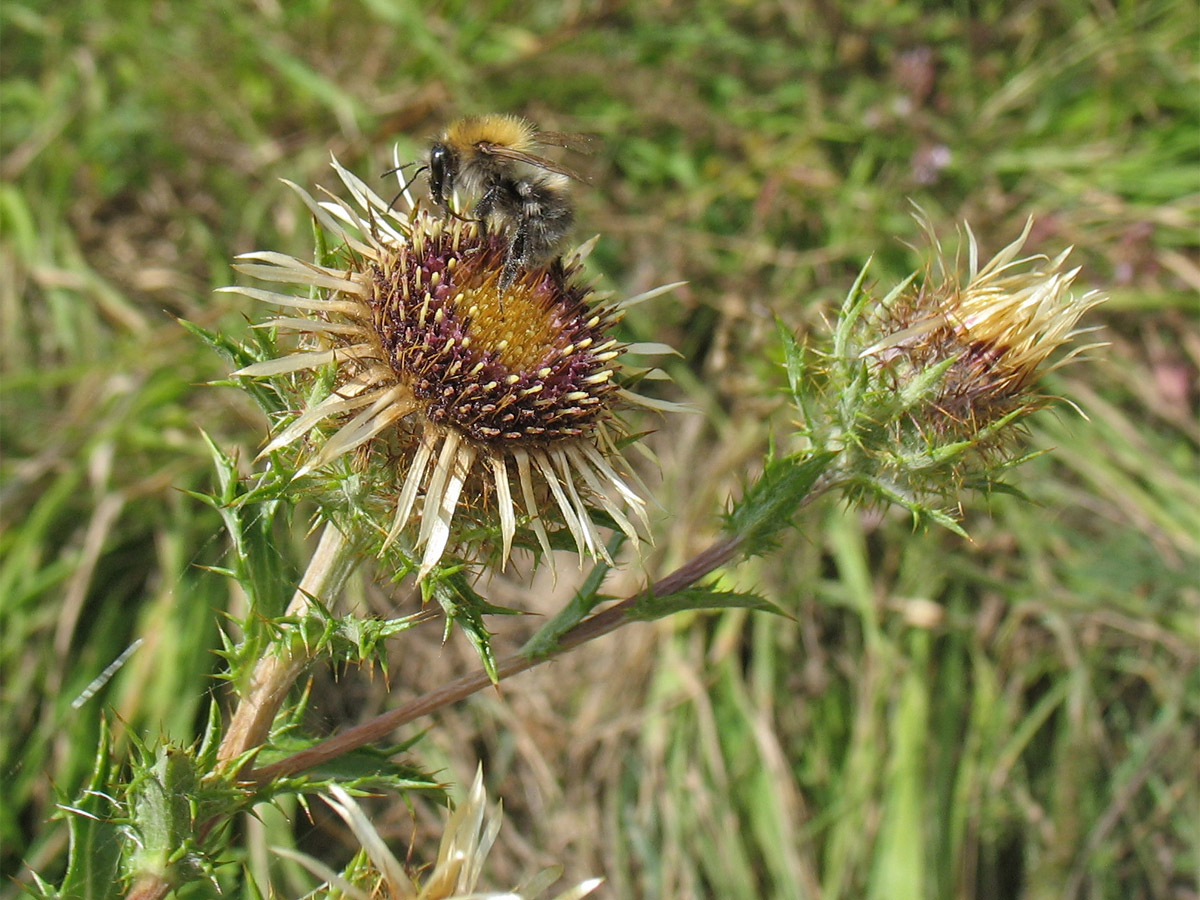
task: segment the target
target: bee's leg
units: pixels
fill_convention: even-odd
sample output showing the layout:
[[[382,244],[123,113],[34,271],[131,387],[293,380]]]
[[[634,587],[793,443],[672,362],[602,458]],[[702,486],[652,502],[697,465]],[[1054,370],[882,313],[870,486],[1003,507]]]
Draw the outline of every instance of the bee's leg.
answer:
[[[532,260],[534,226],[540,213],[540,205],[531,193],[531,185],[526,179],[495,186],[491,209],[499,213],[499,218],[508,223],[509,243],[499,283],[500,290],[505,290],[513,283],[523,267],[527,266]]]
[[[488,223],[503,198],[504,187],[500,183],[492,186],[478,199],[473,211],[473,216],[479,224],[480,236],[486,236],[489,231]]]
[[[551,187],[535,179],[522,179],[513,184],[511,203],[515,223],[502,277],[502,288],[512,283],[521,269],[537,265],[552,259],[556,249],[569,232],[573,219],[573,213],[569,204]]]
[[[529,233],[529,219],[521,219],[515,229],[506,256],[499,285],[500,290],[505,290],[513,283],[520,271],[528,263]]]
[[[564,290],[567,288],[567,283],[566,272],[561,257],[554,256],[548,266],[548,272],[554,283],[559,289]]]

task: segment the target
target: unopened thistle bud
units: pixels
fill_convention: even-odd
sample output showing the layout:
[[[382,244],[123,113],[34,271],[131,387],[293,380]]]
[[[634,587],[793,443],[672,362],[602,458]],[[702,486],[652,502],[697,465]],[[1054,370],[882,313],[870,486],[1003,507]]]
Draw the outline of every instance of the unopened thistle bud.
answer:
[[[271,439],[263,454],[300,443],[321,423],[334,422],[337,431],[312,447],[296,475],[309,473],[353,451],[372,450],[392,488],[394,511],[383,531],[385,548],[403,535],[421,556],[419,578],[429,573],[452,542],[456,515],[485,528],[498,524],[501,538],[498,560],[503,566],[522,527],[530,528],[544,553],[551,550],[549,531],[559,522],[572,536],[580,554],[608,558],[592,512],[599,509],[636,544],[647,531],[646,503],[616,445],[628,435],[618,411],[631,403],[664,407],[628,391],[619,358],[628,349],[662,353],[667,347],[624,347],[611,333],[629,306],[667,290],[662,288],[620,303],[599,301],[581,272],[586,249],[523,273],[501,288],[507,248],[500,236],[485,236],[476,222],[429,212],[411,203],[396,210],[335,161],[333,165],[354,200],[318,201],[292,185],[324,230],[342,243],[338,266],[321,266],[277,253],[250,253],[238,270],[257,279],[305,288],[306,296],[237,286],[228,290],[308,315],[273,319],[262,325],[300,332],[306,346],[294,353],[243,368],[236,375],[265,377],[337,367],[332,391],[305,409]]]

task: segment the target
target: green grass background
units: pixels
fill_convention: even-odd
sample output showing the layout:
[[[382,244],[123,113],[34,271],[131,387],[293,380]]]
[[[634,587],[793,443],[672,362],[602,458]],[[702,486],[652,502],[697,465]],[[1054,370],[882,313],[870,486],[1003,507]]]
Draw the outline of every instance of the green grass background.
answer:
[[[508,816],[488,874],[497,886],[557,860],[573,878],[604,874],[606,898],[1196,898],[1200,849],[1197,416],[1200,154],[1197,7],[1185,2],[603,2],[79,2],[64,6],[9,0],[0,9],[0,175],[3,479],[0,865],[14,893],[32,867],[52,878],[64,862],[67,836],[54,804],[76,794],[91,770],[101,715],[124,734],[192,739],[214,690],[222,614],[244,612],[240,595],[208,567],[228,552],[217,514],[185,494],[213,484],[200,427],[250,461],[266,426],[245,396],[204,383],[224,376],[221,362],[174,323],[177,315],[238,335],[260,311],[215,287],[232,282],[231,256],[262,247],[310,256],[308,220],[278,178],[333,186],[329,153],[371,181],[462,113],[518,111],[546,128],[595,132],[605,141],[579,194],[580,236],[602,235],[592,264],[621,293],[683,279],[689,286],[637,311],[626,336],[674,343],[677,390],[703,413],[655,423],[662,508],[649,568],[663,572],[709,540],[725,500],[788,425],[771,316],[818,341],[828,314],[868,256],[883,287],[919,264],[908,199],[919,201],[948,241],[965,218],[990,256],[1036,217],[1030,249],[1053,254],[1073,244],[1081,288],[1102,288],[1112,301],[1090,317],[1110,346],[1054,376],[1049,387],[1079,404],[1037,417],[1029,443],[1050,450],[1014,476],[1036,503],[964,498],[969,543],[946,533],[914,534],[904,517],[813,508],[781,551],[729,576],[784,606],[794,622],[736,611],[638,626],[439,716],[413,758],[462,782],[480,758]],[[400,638],[387,685],[353,671],[314,674],[314,728],[337,728],[475,666],[471,653],[433,627]],[[316,821],[267,813],[237,836],[253,872],[267,871],[267,844],[295,841],[337,863],[349,853],[319,810]],[[373,808],[398,850],[435,843],[437,812],[390,803]],[[489,590],[523,608],[550,610],[561,583],[495,579]],[[413,601],[366,572],[346,599],[367,611],[411,610]],[[145,642],[97,695],[73,706],[91,679],[136,639]],[[286,571],[303,566],[301,526],[278,546]],[[304,884],[293,870],[275,873],[282,896],[301,896]],[[502,622],[498,641],[517,641],[532,625]]]

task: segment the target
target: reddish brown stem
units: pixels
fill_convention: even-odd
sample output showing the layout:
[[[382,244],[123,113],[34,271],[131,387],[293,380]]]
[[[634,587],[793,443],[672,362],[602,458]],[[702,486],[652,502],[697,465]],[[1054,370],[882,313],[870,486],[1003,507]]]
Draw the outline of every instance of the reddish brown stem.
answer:
[[[382,715],[275,763],[243,774],[245,778],[260,783],[293,775],[322,764],[368,744],[384,739],[396,728],[465,698],[493,684],[485,672],[479,672],[459,679]],[[530,669],[569,650],[602,636],[629,622],[628,613],[639,601],[651,596],[664,597],[683,589],[732,559],[740,549],[742,541],[740,537],[729,537],[718,541],[646,590],[641,591],[583,621],[562,635],[554,652],[545,656],[532,658],[518,654],[509,657],[497,664],[497,682]]]

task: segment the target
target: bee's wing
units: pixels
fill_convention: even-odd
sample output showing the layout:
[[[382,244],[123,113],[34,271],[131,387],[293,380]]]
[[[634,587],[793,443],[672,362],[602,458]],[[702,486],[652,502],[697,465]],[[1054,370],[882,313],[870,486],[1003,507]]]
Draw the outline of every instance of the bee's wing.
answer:
[[[586,183],[588,179],[571,169],[545,158],[501,145],[492,143],[481,143],[476,145],[480,152],[490,155],[523,163],[568,177],[580,182]]]
[[[600,148],[601,140],[596,134],[550,131],[538,131],[535,135],[535,139],[539,144],[562,147],[572,151],[590,155],[596,153]]]

